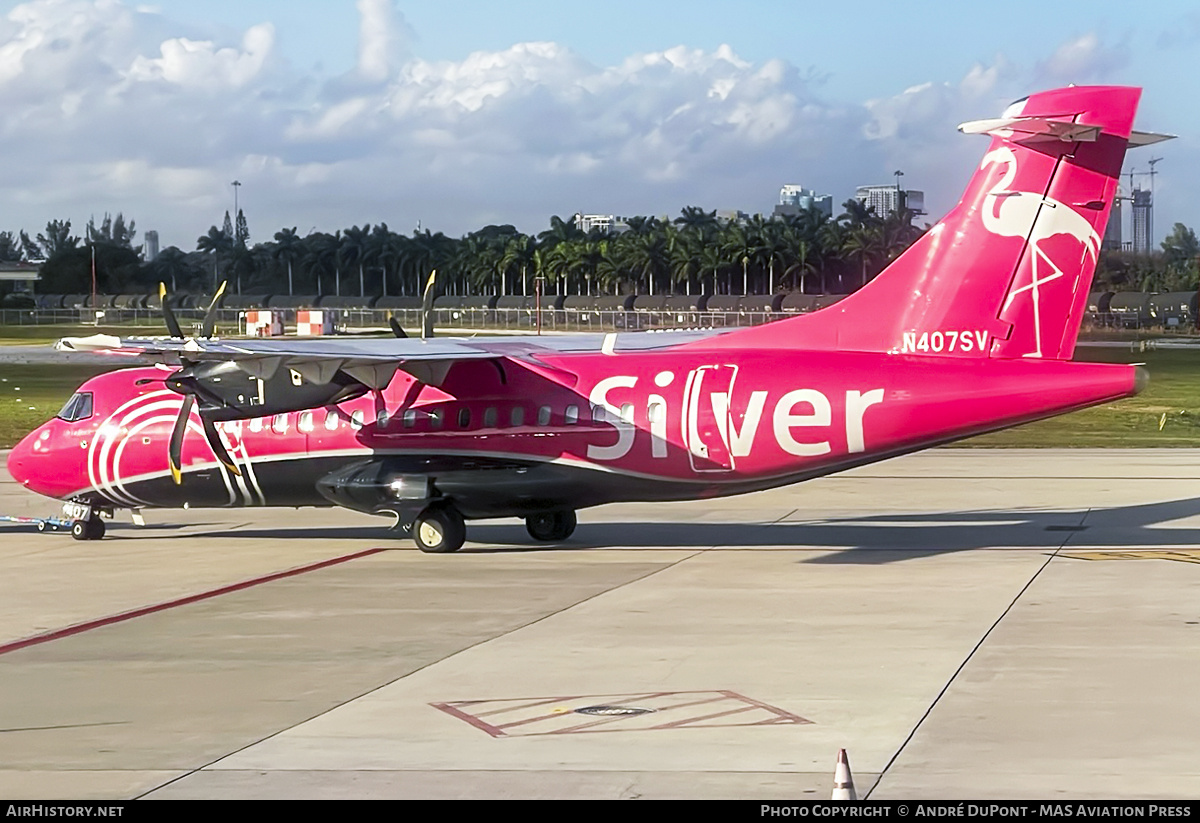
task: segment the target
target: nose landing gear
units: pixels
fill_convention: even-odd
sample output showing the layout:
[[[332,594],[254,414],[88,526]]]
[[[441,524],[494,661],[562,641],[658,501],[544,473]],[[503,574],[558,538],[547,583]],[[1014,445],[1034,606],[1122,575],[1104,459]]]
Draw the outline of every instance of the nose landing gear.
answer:
[[[73,538],[77,540],[98,540],[104,537],[105,531],[105,526],[104,522],[98,514],[93,513],[89,518],[74,520],[71,525],[71,533]]]

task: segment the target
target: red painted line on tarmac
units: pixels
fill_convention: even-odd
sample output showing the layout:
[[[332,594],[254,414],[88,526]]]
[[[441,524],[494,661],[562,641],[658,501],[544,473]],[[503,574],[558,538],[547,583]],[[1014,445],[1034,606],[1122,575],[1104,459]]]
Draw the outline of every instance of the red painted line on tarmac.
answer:
[[[187,605],[245,589],[258,585],[318,570],[388,550],[381,548],[375,548],[248,580],[204,592],[90,621],[0,645],[0,655],[59,639],[181,606]]]
[[[483,721],[472,715],[462,711],[451,704],[445,703],[431,703],[429,705],[450,715],[458,718],[483,731],[496,738],[507,736],[504,731]]]

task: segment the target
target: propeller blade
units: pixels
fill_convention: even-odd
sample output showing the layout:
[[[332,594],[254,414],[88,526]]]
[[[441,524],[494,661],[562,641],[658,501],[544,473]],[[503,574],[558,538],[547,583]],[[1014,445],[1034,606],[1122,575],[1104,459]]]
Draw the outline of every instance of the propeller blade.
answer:
[[[436,269],[431,271],[424,291],[422,303],[422,339],[430,338],[434,337],[433,324],[433,317],[432,313],[435,294],[435,281],[437,272]]]
[[[175,484],[181,486],[182,478],[181,469],[182,447],[191,411],[195,401],[193,395],[185,394],[183,400],[179,414],[176,419],[170,438],[168,455],[170,471]]]
[[[209,306],[203,319],[200,336],[207,339],[212,337],[215,329],[217,310],[218,305],[225,290],[227,285],[227,281],[223,281],[213,298]]]
[[[169,306],[166,297],[167,291],[164,283],[160,282],[159,292],[161,307],[163,314],[165,323],[170,334],[174,338],[182,339],[184,336],[177,320]]]
[[[402,328],[394,316],[389,316],[389,322],[393,335],[397,338],[407,338],[407,335]]]
[[[241,472],[234,462],[217,430],[214,422],[208,419],[201,412],[201,418],[205,434],[209,444],[217,458],[227,470],[237,476],[241,476]]]

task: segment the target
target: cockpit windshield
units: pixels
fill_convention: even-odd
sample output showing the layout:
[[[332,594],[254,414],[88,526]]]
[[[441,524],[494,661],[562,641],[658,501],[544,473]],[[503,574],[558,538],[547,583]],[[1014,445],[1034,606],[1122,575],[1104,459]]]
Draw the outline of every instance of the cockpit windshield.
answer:
[[[90,418],[93,414],[93,396],[91,392],[76,392],[67,402],[56,417],[68,422],[74,422]]]

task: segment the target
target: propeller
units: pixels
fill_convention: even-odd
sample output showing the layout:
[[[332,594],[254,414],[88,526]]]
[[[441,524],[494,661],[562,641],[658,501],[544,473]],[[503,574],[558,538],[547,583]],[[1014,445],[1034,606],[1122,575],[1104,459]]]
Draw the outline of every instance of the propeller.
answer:
[[[425,287],[423,295],[421,312],[422,316],[422,339],[425,339],[434,337],[433,323],[433,316],[432,312],[435,295],[435,283],[437,271],[432,270]]]
[[[166,325],[171,337],[179,339],[184,338],[181,328],[175,316],[166,299],[167,291],[164,283],[160,281],[159,288],[160,303]]]
[[[168,461],[173,481],[177,486],[182,484],[182,447],[191,413],[196,403],[196,398],[204,394],[203,386],[195,378],[194,363],[181,356],[182,368],[174,373],[164,381],[166,386],[184,397],[169,440]],[[214,454],[226,469],[239,477],[241,472],[232,459],[214,423],[201,412],[200,416],[203,430],[207,441]],[[215,330],[218,305],[227,285],[223,282],[212,299],[201,324],[200,338],[211,339]],[[160,283],[159,293],[165,323],[173,338],[184,339],[181,328],[166,299],[166,288],[164,283]]]

